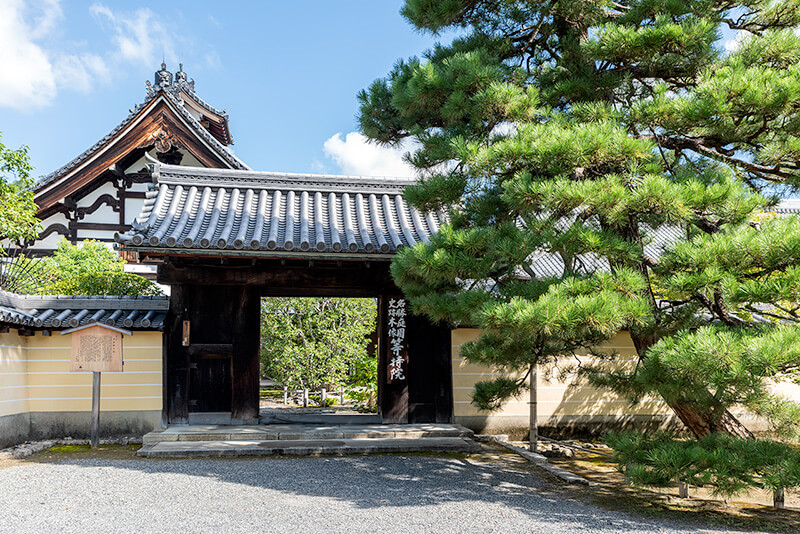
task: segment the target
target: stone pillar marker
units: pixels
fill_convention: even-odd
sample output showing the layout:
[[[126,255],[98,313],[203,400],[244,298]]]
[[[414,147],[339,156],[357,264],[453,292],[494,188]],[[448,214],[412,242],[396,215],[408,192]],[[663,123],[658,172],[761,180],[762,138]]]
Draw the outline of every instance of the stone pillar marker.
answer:
[[[131,335],[131,331],[100,323],[90,324],[61,331],[62,335],[71,334],[71,347],[70,372],[93,372],[92,409],[91,448],[96,450],[99,446],[99,425],[101,372],[123,372],[122,341],[123,334]]]

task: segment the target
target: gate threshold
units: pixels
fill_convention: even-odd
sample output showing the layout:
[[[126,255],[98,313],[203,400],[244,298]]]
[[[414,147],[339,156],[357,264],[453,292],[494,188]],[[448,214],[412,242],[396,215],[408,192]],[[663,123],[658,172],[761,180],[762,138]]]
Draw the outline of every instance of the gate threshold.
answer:
[[[187,457],[216,456],[358,454],[418,452],[474,452],[481,449],[472,439],[473,431],[457,425],[437,424],[400,424],[336,425],[270,424],[233,426],[225,425],[174,425],[144,435],[143,446],[137,454],[148,457]]]

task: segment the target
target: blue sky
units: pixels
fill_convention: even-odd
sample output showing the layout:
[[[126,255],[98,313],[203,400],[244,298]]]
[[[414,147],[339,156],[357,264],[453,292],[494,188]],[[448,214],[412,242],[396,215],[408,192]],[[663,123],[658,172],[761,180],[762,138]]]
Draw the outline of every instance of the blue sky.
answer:
[[[415,32],[398,13],[403,0],[382,0],[206,1],[141,2],[101,0],[0,0],[0,134],[8,148],[28,144],[36,175],[46,174],[66,163],[102,137],[126,116],[130,108],[144,100],[144,80],[151,80],[164,55],[172,72],[180,59],[202,98],[229,113],[236,153],[254,169],[290,172],[316,172],[396,176],[412,174],[401,158],[403,149],[383,149],[369,144],[356,132],[357,92],[379,77],[386,75],[397,59],[420,54],[434,44],[437,38]],[[728,31],[722,38],[727,49],[736,47],[735,35]],[[452,35],[440,36],[447,43]]]
[[[169,70],[176,70],[180,58],[189,76],[195,79],[198,94],[212,105],[227,110],[235,140],[234,152],[256,170],[395,175],[408,173],[397,152],[368,145],[356,134],[357,92],[376,78],[386,75],[398,58],[418,55],[433,45],[436,38],[415,32],[399,14],[401,0],[298,0],[290,2],[199,1],[145,2],[30,0],[0,0],[0,47],[4,56],[0,79],[0,132],[7,147],[28,144],[36,175],[45,174],[68,162],[112,129],[145,96],[144,80],[151,80],[164,53]]]

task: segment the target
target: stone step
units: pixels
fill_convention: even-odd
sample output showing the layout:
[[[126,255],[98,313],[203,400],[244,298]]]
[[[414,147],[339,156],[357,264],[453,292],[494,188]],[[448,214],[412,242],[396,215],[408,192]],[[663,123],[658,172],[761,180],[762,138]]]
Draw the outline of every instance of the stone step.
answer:
[[[322,425],[344,425],[367,424],[381,424],[381,419],[380,415],[374,414],[348,414],[336,413],[332,414],[318,413],[290,413],[277,410],[273,412],[266,412],[262,411],[259,421],[261,425],[274,424],[299,424]]]
[[[476,452],[480,450],[480,446],[469,438],[453,437],[434,437],[430,438],[397,438],[327,439],[313,440],[309,439],[287,440],[251,440],[177,441],[163,441],[144,445],[138,452],[139,456],[155,458],[208,457],[258,456],[279,455],[347,455],[394,453],[437,452]]]
[[[165,429],[159,429],[144,435],[143,445],[165,442],[203,441],[208,442],[236,441],[303,440],[344,439],[431,438],[471,438],[474,432],[458,425],[436,424],[407,424],[337,425],[274,424],[270,425],[172,425]]]

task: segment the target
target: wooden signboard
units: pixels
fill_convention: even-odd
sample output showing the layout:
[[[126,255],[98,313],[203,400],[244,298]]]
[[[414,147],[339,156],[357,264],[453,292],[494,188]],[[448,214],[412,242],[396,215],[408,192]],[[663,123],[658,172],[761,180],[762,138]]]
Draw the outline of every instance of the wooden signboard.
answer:
[[[102,372],[123,372],[122,345],[122,334],[132,335],[130,331],[103,324],[95,323],[62,331],[62,335],[71,334],[71,349],[70,372],[93,372],[92,395],[92,423],[90,439],[91,448],[95,449],[99,447],[100,382]]]
[[[123,372],[122,345],[122,338],[123,332],[118,329],[111,329],[106,325],[94,324],[79,330],[72,330],[72,337],[70,367],[70,372]]]

